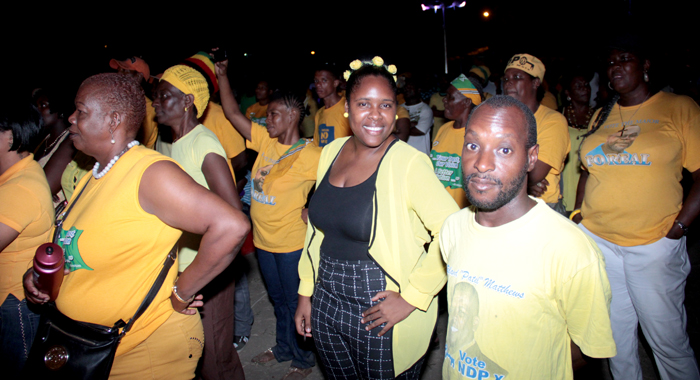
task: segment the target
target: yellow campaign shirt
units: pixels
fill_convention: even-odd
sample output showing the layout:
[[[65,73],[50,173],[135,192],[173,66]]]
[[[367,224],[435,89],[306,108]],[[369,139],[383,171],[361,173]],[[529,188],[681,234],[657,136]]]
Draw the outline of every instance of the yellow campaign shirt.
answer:
[[[234,172],[230,160],[245,151],[245,140],[224,115],[223,109],[220,105],[210,101],[200,121],[204,126],[216,135],[225,152],[225,157],[233,176]],[[234,176],[234,184],[235,182],[235,174]]]
[[[184,171],[200,185],[209,189],[208,183],[202,170],[202,166],[205,158],[208,154],[213,153],[218,155],[226,159],[226,154],[215,134],[202,124],[200,124],[185,135],[172,144],[172,157],[176,162],[180,164]],[[201,235],[189,233],[183,230],[183,234],[178,243],[179,252],[178,257],[178,269],[181,273],[191,264],[197,254],[201,240]]]
[[[258,101],[256,103],[250,106],[246,111],[246,117],[250,120],[263,126],[267,125],[266,124],[266,120],[267,112],[268,105],[261,105]]]
[[[603,257],[595,243],[572,222],[552,210],[540,199],[536,199],[537,204],[522,217],[498,227],[484,227],[475,221],[476,214],[471,207],[451,215],[445,220],[439,236],[440,249],[447,266],[447,295],[449,316],[443,365],[443,379],[573,379],[570,342],[576,343],[587,356],[598,358],[612,357],[617,354],[609,320],[611,293]]]
[[[291,146],[280,144],[276,138],[270,138],[266,128],[256,123],[252,123],[251,134],[251,141],[247,141],[247,147],[259,153],[252,170],[253,188],[250,211],[253,224],[253,231],[254,243],[257,248],[276,253],[283,253],[292,252],[303,248],[307,224],[301,219],[301,213],[306,203],[308,194],[315,182],[321,149],[312,144],[308,144],[301,151],[296,153],[297,157],[292,166],[284,175],[271,183],[264,181],[277,161]]]
[[[622,246],[648,245],[667,235],[682,206],[683,192],[680,182],[682,176],[681,167],[693,172],[700,169],[700,107],[690,98],[660,91],[640,105],[619,108],[616,104],[604,124],[583,142],[581,149],[583,164],[589,172],[581,212],[584,226],[599,237]]]
[[[0,252],[0,305],[4,302],[8,295],[12,293],[19,301],[24,299],[22,280],[24,274],[30,266],[38,246],[50,240],[54,219],[54,209],[50,189],[44,172],[40,165],[34,160],[33,155],[29,154],[0,175],[0,223],[4,224],[19,233],[18,237]]]
[[[568,124],[564,116],[560,113],[542,105],[540,105],[534,114],[537,125],[537,141],[539,145],[539,152],[538,159],[552,167],[545,178],[549,183],[547,190],[541,198],[547,203],[556,203],[561,198],[560,191],[560,174],[564,167],[564,162],[568,153],[571,149],[571,144],[568,132]]]
[[[443,99],[445,95],[441,95],[440,93],[434,93],[431,97],[429,101],[429,105],[432,109],[433,105],[438,111],[444,111],[444,106]],[[445,124],[448,120],[442,117],[434,116],[433,131],[432,139],[435,140],[437,133],[441,127],[441,126]]]
[[[152,149],[155,145],[158,134],[158,124],[156,120],[155,110],[150,99],[146,96],[146,115],[142,123],[141,130],[138,137],[143,139],[143,145],[147,147]]]
[[[549,91],[545,91],[544,96],[540,103],[545,106],[553,110],[557,110],[558,109],[556,97],[550,92]]]
[[[338,138],[349,136],[353,134],[350,128],[348,119],[344,117],[346,98],[342,97],[337,103],[329,108],[321,107],[317,112],[315,118],[315,123],[316,127],[314,132],[313,143],[319,147],[323,147]]]
[[[157,152],[142,146],[135,146],[125,153],[103,178],[95,179],[89,173],[79,183],[72,201],[76,203],[67,217],[60,232],[60,243],[67,261],[66,265],[71,271],[64,279],[56,303],[59,310],[72,319],[109,326],[121,319],[125,321],[132,317],[155,281],[169,252],[181,235],[181,231],[171,227],[142,209],[138,199],[139,186],[145,170],[156,161],[171,160]],[[122,339],[117,351],[117,356],[127,353],[147,338],[168,319],[174,311],[169,298],[177,272],[177,265],[173,265],[153,302]],[[87,187],[78,200],[74,199],[87,182]]]
[[[563,188],[561,190],[565,207],[568,212],[574,210],[578,183],[581,171],[581,163],[578,156],[579,147],[582,141],[581,137],[587,132],[585,128],[581,129],[574,128],[569,126],[568,130],[570,139],[571,148],[563,170],[561,175]]]
[[[438,132],[432,146],[430,155],[436,175],[448,192],[456,202],[460,209],[469,205],[463,186],[461,157],[464,141],[465,128],[454,129],[454,121],[450,121],[442,126]]]

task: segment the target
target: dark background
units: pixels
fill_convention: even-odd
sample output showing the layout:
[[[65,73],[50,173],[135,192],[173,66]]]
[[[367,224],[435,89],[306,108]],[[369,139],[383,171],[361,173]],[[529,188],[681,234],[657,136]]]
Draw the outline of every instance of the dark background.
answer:
[[[55,82],[66,88],[75,87],[89,75],[109,70],[108,59],[140,55],[150,64],[152,74],[156,74],[198,51],[224,45],[231,56],[232,82],[268,77],[298,80],[307,84],[312,81],[314,69],[327,63],[344,70],[352,59],[381,55],[388,64],[395,63],[400,72],[440,73],[444,71],[442,12],[421,11],[420,1],[272,1],[191,2],[185,7],[148,2],[118,3],[94,3],[89,7],[28,4],[15,11],[5,10],[1,27],[5,49],[3,64],[7,87],[23,92]],[[542,58],[550,74],[559,71],[559,67],[575,63],[594,64],[606,40],[612,33],[627,30],[648,34],[650,44],[661,57],[653,63],[657,73],[681,72],[684,64],[697,58],[697,20],[693,21],[696,12],[679,0],[652,2],[623,0],[557,1],[548,0],[536,1],[472,0],[463,8],[446,10],[447,49],[450,60],[450,78],[470,69],[471,57],[467,54],[481,48],[488,48],[485,54],[493,74],[499,75],[504,60],[516,53],[527,52]],[[487,20],[481,15],[486,9],[492,14]]]

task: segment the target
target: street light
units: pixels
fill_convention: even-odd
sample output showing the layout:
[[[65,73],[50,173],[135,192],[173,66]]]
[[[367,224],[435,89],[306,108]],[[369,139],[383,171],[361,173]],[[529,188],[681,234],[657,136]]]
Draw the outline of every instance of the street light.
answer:
[[[450,8],[454,9],[458,8],[462,8],[466,5],[466,1],[459,2],[454,0],[452,3],[446,3],[442,1],[434,1],[432,5],[421,4],[422,11],[434,10],[435,14],[440,9],[442,9],[443,27],[444,52],[445,68],[445,74],[449,73],[448,72],[448,61],[447,56],[446,35],[445,9],[446,8]]]

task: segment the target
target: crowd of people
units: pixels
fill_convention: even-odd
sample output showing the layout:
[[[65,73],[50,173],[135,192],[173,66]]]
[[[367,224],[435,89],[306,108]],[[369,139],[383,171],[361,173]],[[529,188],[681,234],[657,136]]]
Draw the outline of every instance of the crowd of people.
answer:
[[[155,76],[141,57],[116,58],[105,65],[106,73],[85,78],[74,97],[55,88],[40,88],[11,104],[4,104],[0,116],[0,359],[11,378],[34,373],[32,366],[53,365],[59,374],[65,364],[38,360],[34,340],[41,340],[50,307],[72,320],[107,326],[132,318],[161,272],[164,259],[178,257],[145,312],[134,316],[115,352],[109,378],[245,379],[238,352],[248,343],[253,320],[246,275],[235,258],[246,241],[253,246],[276,319],[275,345],[254,356],[253,363],[292,362],[283,380],[305,379],[317,364],[327,379],[418,379],[429,350],[437,346],[436,323],[440,307],[449,313],[442,371],[443,379],[572,379],[574,370],[591,358],[609,358],[613,379],[642,379],[637,336],[638,324],[650,345],[662,379],[700,379],[697,363],[686,331],[685,282],[690,270],[685,234],[700,211],[700,106],[691,98],[654,85],[653,61],[642,39],[628,35],[611,39],[600,71],[573,65],[556,78],[546,77],[546,63],[532,54],[515,52],[501,67],[489,67],[477,56],[468,71],[428,84],[419,73],[402,72],[379,57],[352,61],[343,73],[328,65],[318,67],[305,88],[263,78],[252,88],[240,88],[244,77],[214,52],[198,52]],[[32,260],[39,245],[52,241],[62,247],[66,268],[57,299],[41,286]],[[693,179],[686,196],[680,183],[685,169]]]

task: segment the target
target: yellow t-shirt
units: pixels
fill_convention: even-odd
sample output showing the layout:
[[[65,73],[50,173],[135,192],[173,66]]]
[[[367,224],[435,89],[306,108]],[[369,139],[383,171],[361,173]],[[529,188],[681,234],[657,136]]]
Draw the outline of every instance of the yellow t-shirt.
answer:
[[[549,183],[547,190],[541,198],[547,203],[556,203],[561,198],[560,191],[560,174],[564,167],[564,162],[568,153],[571,149],[571,144],[568,132],[568,124],[564,116],[560,113],[544,106],[540,105],[534,115],[537,123],[537,141],[539,145],[539,152],[538,159],[552,167],[545,178]]]
[[[139,186],[144,172],[152,163],[170,159],[157,152],[137,145],[125,153],[102,179],[94,179],[92,175],[86,175],[78,184],[74,198],[75,205],[64,222],[60,236],[67,267],[72,271],[64,278],[56,303],[60,311],[72,319],[109,326],[121,319],[125,321],[132,317],[156,279],[169,252],[181,235],[181,231],[169,226],[153,215],[146,212],[141,208],[138,198]],[[177,271],[177,266],[173,265],[153,302],[122,340],[117,350],[117,356],[128,352],[150,336],[174,311],[169,299]],[[87,187],[76,203],[75,198],[87,182]]]
[[[545,91],[544,96],[540,103],[545,106],[553,110],[557,110],[558,109],[556,97],[550,92],[549,91]]]
[[[640,105],[619,108],[616,104],[604,124],[583,142],[581,153],[583,164],[590,174],[586,183],[584,201],[581,208],[584,226],[599,237],[622,246],[648,245],[667,235],[682,206],[683,192],[680,182],[682,176],[681,167],[693,172],[700,169],[700,107],[689,97],[659,92]],[[624,119],[625,132],[623,132],[621,123]],[[621,131],[625,138],[620,137]]]
[[[267,112],[268,105],[261,105],[258,101],[252,105],[247,109],[245,114],[248,119],[263,126],[267,125],[266,124],[266,120]]]
[[[444,111],[444,105],[443,100],[444,96],[439,93],[434,93],[431,97],[429,101],[429,105],[432,109],[433,105],[438,111]],[[441,126],[445,124],[448,120],[442,117],[434,116],[432,139],[434,141]]]
[[[0,175],[0,223],[4,224],[19,233],[18,237],[0,252],[0,305],[4,302],[8,295],[12,293],[19,301],[24,299],[22,279],[32,260],[38,246],[50,240],[54,219],[54,209],[50,189],[44,172],[39,164],[34,160],[33,155],[29,154]]]
[[[569,133],[571,148],[563,171],[561,175],[563,188],[561,190],[565,207],[568,212],[574,210],[578,183],[581,171],[581,163],[578,157],[578,152],[581,141],[582,141],[580,137],[587,132],[585,129],[580,129],[569,127],[568,129]]]
[[[153,149],[158,135],[158,124],[156,120],[155,110],[150,99],[146,96],[146,115],[142,123],[141,130],[139,134],[139,138],[143,139],[143,145],[149,148]]]
[[[202,171],[202,167],[205,157],[210,153],[214,153],[226,159],[226,154],[215,134],[202,124],[200,124],[192,130],[172,144],[172,158],[181,165],[184,171],[200,185],[209,189],[207,181]],[[191,264],[197,254],[201,240],[201,235],[189,233],[183,230],[183,234],[178,243],[179,250],[178,261],[178,269],[181,273]]]
[[[312,144],[308,144],[299,152],[295,153],[295,160],[293,165],[284,175],[271,183],[265,180],[271,169],[277,161],[291,146],[278,143],[277,139],[270,138],[266,128],[256,123],[252,123],[251,134],[251,141],[247,141],[247,146],[259,153],[252,170],[253,188],[250,211],[253,224],[253,231],[254,243],[257,248],[276,253],[283,253],[292,252],[303,248],[306,230],[306,225],[301,218],[302,209],[306,203],[309,192],[315,183],[321,149]]]
[[[91,171],[95,163],[95,159],[86,155],[80,151],[78,151],[71,162],[67,166],[62,175],[61,180],[61,184],[66,200],[70,200],[77,185],[83,177]]]
[[[460,209],[469,205],[464,188],[463,190],[461,155],[464,143],[465,128],[455,129],[453,126],[455,121],[450,121],[441,127],[433,143],[430,155],[436,175],[456,202]]]
[[[537,205],[517,220],[497,227],[484,227],[475,221],[475,213],[472,208],[462,209],[445,220],[439,236],[440,248],[447,267],[447,293],[449,316],[443,367],[443,379],[459,379],[472,378],[493,379],[506,374],[505,379],[573,379],[570,344],[572,339],[587,356],[600,358],[616,356],[616,348],[609,319],[611,294],[603,257],[595,243],[574,224],[548,207],[542,200],[537,199]]]
[[[245,150],[245,140],[237,131],[226,117],[221,106],[210,101],[205,112],[200,120],[204,126],[216,135],[226,154],[227,162],[233,175],[233,169],[230,160],[238,155]],[[235,182],[235,174],[234,176],[234,184]]]
[[[344,117],[346,98],[342,97],[337,103],[329,108],[321,107],[317,112],[315,118],[315,123],[316,127],[314,132],[313,143],[319,147],[323,147],[336,139],[347,136],[351,136],[353,134],[350,128],[348,119]]]

